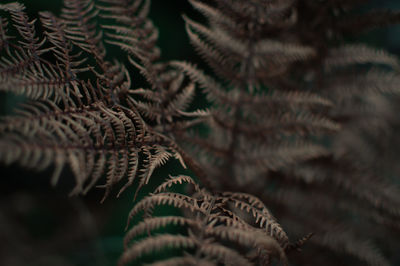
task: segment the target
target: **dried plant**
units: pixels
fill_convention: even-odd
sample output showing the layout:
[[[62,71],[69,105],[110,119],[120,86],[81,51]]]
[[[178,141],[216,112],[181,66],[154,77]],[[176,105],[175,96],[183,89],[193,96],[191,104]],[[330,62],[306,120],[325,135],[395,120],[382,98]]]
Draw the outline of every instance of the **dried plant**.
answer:
[[[380,169],[373,166],[379,155],[371,144],[371,139],[379,143],[379,134],[388,130],[387,122],[393,119],[394,111],[388,94],[398,93],[397,81],[398,59],[387,53],[360,44],[342,45],[341,41],[351,29],[337,25],[348,18],[350,2],[342,3],[338,1],[323,2],[305,1],[301,5],[291,1],[216,1],[216,6],[207,5],[197,1],[191,1],[194,7],[206,16],[209,26],[204,26],[186,18],[188,34],[193,44],[216,75],[214,79],[187,63],[176,63],[189,76],[201,86],[215,107],[208,122],[211,132],[207,139],[197,138],[183,132],[183,140],[198,147],[198,151],[204,151],[198,159],[206,169],[216,169],[209,172],[220,188],[250,193],[263,199],[276,213],[286,227],[289,234],[296,235],[309,231],[317,233],[310,241],[318,249],[330,250],[334,255],[321,254],[323,258],[333,257],[342,252],[350,254],[371,265],[385,265],[390,264],[372,244],[385,240],[398,222],[400,201],[398,188],[392,177],[380,174]],[[361,228],[354,216],[365,221]],[[399,15],[391,14],[388,21]]]
[[[249,194],[225,192],[218,194],[213,194],[199,187],[193,179],[188,176],[171,177],[157,188],[153,193],[136,204],[129,214],[129,220],[144,210],[144,217],[143,221],[131,228],[128,232],[125,239],[126,249],[120,260],[120,265],[124,265],[146,253],[169,246],[173,248],[195,250],[194,254],[187,253],[182,257],[169,259],[164,262],[158,262],[153,265],[217,265],[221,263],[228,265],[241,265],[268,264],[272,258],[276,257],[287,266],[285,250],[289,250],[299,243],[289,244],[287,235],[266,207],[260,200]],[[173,216],[153,217],[152,213],[158,205],[170,205],[186,211],[185,217]],[[150,232],[171,224],[181,226],[188,226],[187,235],[172,235],[164,234],[152,236]],[[192,196],[167,191],[171,186],[188,182],[193,188]],[[129,247],[130,242],[136,237],[148,233],[149,237],[136,241]]]
[[[29,99],[11,116],[3,117],[0,126],[0,160],[8,164],[15,163],[36,170],[53,168],[52,184],[56,184],[65,166],[70,166],[77,184],[71,194],[84,194],[104,179],[105,200],[113,187],[125,180],[118,193],[135,183],[138,187],[135,194],[148,183],[155,169],[173,158],[192,171],[197,179],[182,175],[168,178],[152,193],[135,204],[129,215],[129,220],[144,211],[143,219],[126,233],[124,251],[118,264],[138,263],[142,256],[168,248],[179,249],[182,256],[169,258],[151,265],[271,265],[275,259],[286,266],[288,258],[298,265],[337,265],[349,256],[354,258],[354,265],[390,265],[390,256],[398,246],[392,234],[399,232],[400,194],[396,183],[393,158],[379,159],[383,147],[389,147],[394,135],[391,127],[397,121],[394,100],[389,96],[398,94],[398,59],[388,53],[360,44],[348,44],[344,39],[373,28],[397,23],[400,18],[397,12],[377,11],[357,15],[352,12],[367,0],[348,1],[240,0],[188,1],[208,20],[205,25],[184,16],[187,32],[192,44],[209,67],[203,71],[192,63],[179,61],[161,62],[157,30],[148,18],[150,0],[65,0],[60,17],[48,12],[39,13],[44,32],[36,33],[35,20],[29,20],[22,3],[0,4],[0,50],[0,90],[25,96]],[[120,47],[129,57],[130,67],[108,56],[107,49],[112,46]],[[152,216],[158,205],[169,205],[181,210],[183,216]],[[193,111],[189,109],[197,91],[205,94],[209,102],[207,109]],[[158,234],[157,230],[170,225],[183,227],[181,235]],[[148,88],[141,88],[132,81],[132,67],[147,81]],[[185,193],[169,192],[176,184],[186,184]],[[382,251],[377,247],[384,241],[394,242]],[[303,254],[294,251],[305,244]],[[287,237],[300,239],[292,244]],[[388,135],[387,141],[380,138],[383,133]],[[207,130],[199,133],[198,125]]]

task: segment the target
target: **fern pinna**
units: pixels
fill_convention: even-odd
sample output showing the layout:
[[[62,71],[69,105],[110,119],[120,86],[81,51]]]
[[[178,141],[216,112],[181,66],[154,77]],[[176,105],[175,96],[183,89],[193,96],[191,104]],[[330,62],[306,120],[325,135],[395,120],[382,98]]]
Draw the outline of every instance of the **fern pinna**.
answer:
[[[0,90],[21,95],[27,98],[14,115],[3,117],[0,126],[0,160],[7,164],[15,163],[36,170],[53,169],[51,182],[56,185],[66,165],[73,171],[76,184],[71,194],[85,194],[96,185],[105,189],[104,201],[117,185],[119,194],[135,183],[138,187],[133,197],[150,179],[155,169],[173,157],[192,171],[197,178],[182,175],[168,178],[152,193],[135,204],[129,215],[129,222],[143,212],[143,219],[137,224],[128,224],[124,250],[118,265],[138,264],[143,256],[166,249],[178,249],[180,256],[155,262],[151,265],[257,265],[288,264],[288,260],[299,265],[339,265],[347,258],[354,265],[388,265],[397,245],[391,234],[398,233],[400,195],[391,171],[392,161],[376,159],[381,145],[388,145],[378,137],[383,132],[390,132],[392,123],[396,122],[393,94],[397,97],[398,61],[396,57],[360,44],[345,44],[344,39],[374,27],[397,23],[398,13],[376,11],[357,15],[353,11],[366,1],[222,0],[205,1],[189,0],[190,4],[206,18],[207,26],[184,15],[187,33],[193,46],[209,67],[203,71],[192,63],[179,61],[161,62],[157,43],[158,31],[148,18],[150,0],[65,0],[60,16],[41,11],[39,20],[44,33],[37,33],[35,21],[28,18],[24,5],[18,3],[0,4]],[[182,216],[157,216],[152,213],[161,205],[170,205],[182,211]],[[108,55],[107,50],[117,46],[128,56],[129,67]],[[206,109],[193,111],[189,106],[200,92],[210,101]],[[180,235],[158,234],[159,229],[171,225],[182,227]],[[147,81],[148,88],[138,87],[132,68]],[[384,240],[393,242],[381,252],[377,247]],[[186,184],[182,193],[171,191],[178,184]],[[293,252],[305,244],[303,253]],[[289,237],[300,241],[290,243]]]

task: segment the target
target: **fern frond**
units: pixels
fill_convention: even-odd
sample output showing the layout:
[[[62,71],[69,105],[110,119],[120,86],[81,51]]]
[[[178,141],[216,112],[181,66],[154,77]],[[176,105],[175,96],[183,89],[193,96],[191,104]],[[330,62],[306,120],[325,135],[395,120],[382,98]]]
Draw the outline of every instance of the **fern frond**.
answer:
[[[138,109],[142,115],[150,120],[154,121],[160,126],[155,129],[164,134],[173,135],[173,132],[191,126],[191,121],[185,122],[180,118],[192,116],[197,117],[202,113],[188,113],[184,111],[189,105],[195,93],[194,86],[185,82],[184,75],[176,69],[171,68],[170,63],[155,63],[159,56],[159,50],[155,45],[158,38],[158,31],[146,17],[149,10],[149,1],[111,1],[105,0],[99,7],[101,11],[101,16],[115,23],[102,25],[102,28],[106,30],[108,38],[107,43],[118,46],[130,54],[129,60],[140,72],[144,76],[152,89],[141,89],[129,90],[128,103],[133,107]],[[144,97],[147,101],[137,100],[136,94]],[[143,183],[145,183],[146,178],[142,177]],[[174,125],[179,125],[177,129]],[[143,177],[147,174],[143,172]],[[118,26],[114,25],[118,22]]]
[[[5,52],[0,59],[0,79],[1,85],[0,90],[5,91],[9,91],[18,94],[23,94],[30,98],[35,99],[41,98],[42,99],[52,98],[56,99],[63,93],[62,89],[68,81],[64,82],[64,78],[57,73],[61,70],[53,65],[43,57],[47,52],[52,51],[52,47],[48,48],[44,48],[44,44],[46,43],[46,39],[38,36],[35,29],[35,20],[30,21],[25,11],[25,6],[21,4],[12,3],[3,5],[0,9],[7,11],[11,14],[11,20],[12,24],[16,29],[21,39],[15,43],[10,36],[5,35],[6,29],[2,29],[3,33],[2,35],[4,39],[2,41],[6,46]]]
[[[223,56],[237,57],[247,53],[246,45],[240,41],[233,38],[223,31],[217,28],[213,29],[210,29],[186,17],[183,17],[187,25],[187,31],[198,36],[201,40],[201,37],[205,39],[207,43],[213,47],[213,49],[217,49],[221,52]],[[188,36],[193,36],[192,34]]]
[[[394,68],[395,69],[399,69],[399,64],[398,60],[395,56],[391,55],[386,52],[381,50],[377,50],[364,45],[347,45],[331,50],[324,63],[325,67],[328,71],[333,68],[344,67],[348,66],[352,64],[365,64],[369,63],[386,65]]]
[[[6,18],[0,18],[0,51],[1,53],[4,49],[8,49],[10,44],[9,43],[12,38],[12,37],[7,35],[8,31],[8,22]]]
[[[59,19],[49,12],[41,12],[40,15],[42,24],[46,29],[45,33],[48,39],[48,41],[54,45],[54,49],[52,51],[54,55],[63,65],[66,78],[72,79],[76,78],[76,74],[85,71],[90,69],[81,65],[88,60],[85,58],[80,58],[81,53],[77,53],[73,54],[72,49],[72,43],[68,38],[65,31],[66,27],[65,23]]]
[[[327,246],[332,249],[337,250],[340,252],[345,252],[359,258],[362,262],[363,261],[369,265],[386,265],[388,266],[392,264],[384,258],[382,254],[379,253],[374,246],[367,242],[362,242],[354,238],[350,233],[346,233],[342,230],[337,231],[332,231],[326,234],[320,240],[318,237],[314,238],[314,241],[317,241],[321,244]],[[313,239],[309,240],[313,241]]]
[[[130,211],[129,216],[128,222],[138,213],[152,206],[158,205],[167,204],[174,207],[181,208],[187,208],[193,212],[195,211],[204,212],[204,210],[199,207],[196,200],[184,195],[173,193],[163,193],[159,194],[144,198],[143,200],[136,204],[134,208]]]
[[[168,79],[172,78],[172,80],[166,80],[162,82],[169,87],[167,91],[156,91],[145,89],[133,90],[129,92],[133,95],[138,94],[148,99],[148,102],[140,101],[135,100],[132,96],[128,96],[128,100],[135,106],[136,106],[143,115],[149,119],[155,121],[159,124],[168,123],[172,123],[183,117],[199,117],[208,115],[207,111],[200,110],[192,112],[185,112],[192,100],[194,96],[195,90],[194,84],[190,84],[183,88],[182,91],[177,91],[181,88],[182,80],[176,84],[176,80],[181,80],[179,76],[175,77],[172,75]],[[173,87],[177,86],[177,88]]]
[[[286,249],[287,245],[289,244],[287,235],[286,234],[280,225],[276,222],[274,217],[270,213],[266,207],[265,207],[260,210],[245,202],[244,201],[228,197],[223,199],[227,201],[233,203],[234,207],[246,212],[252,215],[254,219],[255,224],[258,224],[260,228],[265,228],[268,234],[279,242],[282,248]],[[232,197],[234,197],[235,193],[232,193]]]
[[[345,104],[347,102],[351,101],[355,98],[360,98],[360,94],[364,95],[364,97],[374,95],[378,96],[383,94],[388,95],[397,95],[399,92],[398,81],[399,77],[398,74],[379,70],[377,69],[372,69],[365,74],[361,76],[361,75],[349,77],[345,76],[336,76],[327,89],[330,95],[328,96],[336,102]]]
[[[292,135],[294,131],[298,134],[317,134],[324,131],[329,132],[336,132],[341,127],[336,123],[324,117],[316,117],[308,113],[303,113],[293,114],[289,112],[278,115],[272,118],[266,117],[262,113],[252,114],[247,117],[245,122],[235,126],[234,120],[224,114],[220,111],[214,111],[212,114],[212,118],[215,122],[215,124],[221,127],[225,130],[236,130],[238,134],[255,139],[267,139],[275,134],[286,135]]]
[[[274,238],[270,237],[264,235],[260,236],[260,233],[256,231],[245,231],[238,229],[234,228],[230,228],[221,226],[210,229],[206,232],[212,235],[216,235],[224,239],[228,239],[235,242],[239,243],[244,246],[252,246],[265,249],[269,254],[270,252],[271,257],[277,257],[282,261],[284,265],[288,265],[286,261],[286,257],[282,248],[277,242]]]
[[[192,177],[182,175],[176,177],[170,176],[168,180],[164,182],[154,190],[154,193],[157,194],[165,191],[172,186],[178,184],[178,183],[181,184],[185,183],[193,185],[195,189],[195,191],[199,191],[200,189],[196,182],[191,178]]]
[[[158,251],[166,247],[179,249],[188,248],[195,248],[196,244],[195,240],[189,237],[177,235],[162,234],[164,235],[161,235],[147,238],[126,249],[119,261],[117,265],[124,265],[147,253]]]
[[[13,22],[13,25],[17,30],[19,34],[23,40],[19,42],[22,46],[24,48],[34,55],[39,55],[45,51],[39,49],[42,44],[43,40],[39,40],[37,36],[36,31],[34,27],[35,20],[30,21],[25,11],[25,5],[18,3],[10,3],[8,4],[0,5],[0,9],[8,12],[11,14],[11,18]]]
[[[98,62],[101,68],[105,68],[104,61],[105,53],[105,49],[101,39],[102,37],[102,32],[97,30],[97,26],[93,19],[98,15],[99,11],[92,0],[86,0],[82,1],[74,0],[64,0],[64,7],[62,10],[61,18],[65,21],[66,27],[65,32],[70,40],[86,52],[93,55]]]
[[[108,38],[107,43],[118,46],[130,54],[141,61],[154,62],[159,56],[159,51],[155,44],[158,38],[158,32],[150,20],[147,19],[147,15],[149,11],[150,1],[130,1],[128,0],[118,1],[100,0],[103,4],[98,6],[102,12],[101,11],[101,16],[109,20],[114,21],[114,23],[110,25],[101,25],[107,31],[106,35]],[[145,70],[151,71],[150,67]]]
[[[166,216],[168,217],[159,217],[149,218],[145,220],[147,221],[143,221],[131,228],[125,235],[124,239],[124,243],[125,249],[129,245],[131,241],[137,237],[139,235],[148,233],[150,231],[163,227],[170,224],[178,226],[184,226],[195,223],[190,219],[182,217],[170,216]]]
[[[3,149],[1,155],[1,160],[9,164],[15,162],[23,166],[39,170],[49,167],[53,162],[55,166],[54,173],[52,180],[53,184],[57,183],[58,178],[65,165],[70,166],[76,178],[76,186],[72,194],[86,192],[96,183],[104,172],[106,176],[106,197],[112,186],[117,183],[126,175],[128,176],[127,186],[133,183],[138,167],[139,152],[144,149],[158,154],[152,160],[147,170],[146,181],[150,178],[151,172],[165,161],[169,156],[165,157],[169,152],[160,145],[155,145],[156,140],[151,137],[141,123],[136,122],[142,118],[131,111],[125,111],[121,108],[111,109],[98,102],[92,105],[70,110],[63,110],[52,104],[35,107],[29,106],[34,113],[29,112],[17,117],[10,117],[6,119],[7,123],[2,125],[1,129]],[[143,138],[139,138],[140,134],[144,134]]]
[[[195,82],[200,85],[201,88],[205,90],[208,94],[215,95],[212,99],[219,98],[230,98],[223,95],[225,94],[222,86],[216,81],[213,78],[206,75],[200,70],[199,71],[196,67],[189,63],[185,62],[181,62],[173,61],[171,64],[182,70],[185,74],[189,76],[193,82]]]
[[[219,244],[209,243],[210,244],[205,244],[200,247],[199,252],[206,254],[207,257],[215,258],[216,262],[222,263],[226,265],[231,265],[237,263],[237,264],[249,266],[253,265],[250,261],[250,260],[244,257],[236,251]]]
[[[182,194],[161,192],[174,185],[184,182],[195,183],[190,177],[180,176],[166,181],[155,190],[155,194],[146,197],[134,206],[129,216],[131,219],[142,211],[152,209],[157,205],[170,205],[188,212],[185,217],[172,216],[158,217],[145,217],[143,221],[131,228],[125,236],[125,251],[120,261],[121,265],[133,261],[142,254],[167,248],[177,248],[187,250],[188,254],[181,258],[166,259],[166,264],[174,262],[179,263],[186,261],[199,263],[205,261],[211,264],[223,263],[229,265],[239,263],[243,265],[256,265],[256,260],[262,260],[262,257],[249,258],[243,250],[250,250],[255,249],[266,252],[268,259],[278,258],[286,265],[285,249],[288,244],[288,240],[282,229],[261,201],[250,195],[230,193],[228,192],[221,195],[213,195],[203,189],[197,189],[193,197]],[[134,240],[137,236],[157,230],[168,225],[188,227],[188,236],[171,236],[167,234],[156,236],[151,236],[143,240]],[[267,223],[271,231],[265,231],[252,226],[246,222],[248,217],[244,217],[239,209],[246,209],[251,212],[260,214],[253,218],[254,222],[259,223],[263,226]],[[252,206],[243,207],[242,205],[233,206],[239,202],[246,205],[245,200],[257,203],[261,209],[256,209]],[[226,245],[227,240],[230,244]]]
[[[233,20],[229,17],[225,15],[217,9],[210,6],[201,2],[194,0],[189,0],[192,6],[205,16],[208,19],[213,23],[219,25],[223,26],[228,27],[233,30],[237,25],[234,20]]]

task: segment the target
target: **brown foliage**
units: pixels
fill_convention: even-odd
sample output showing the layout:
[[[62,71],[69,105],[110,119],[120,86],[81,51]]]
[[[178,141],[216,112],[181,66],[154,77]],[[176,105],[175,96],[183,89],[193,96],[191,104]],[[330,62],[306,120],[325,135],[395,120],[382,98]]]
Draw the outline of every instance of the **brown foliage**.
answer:
[[[294,253],[297,265],[314,265],[322,261],[334,265],[339,253],[357,258],[359,265],[390,265],[389,261],[376,246],[383,241],[393,241],[392,231],[399,232],[400,194],[395,180],[389,176],[393,161],[379,159],[381,146],[390,146],[389,142],[378,137],[382,132],[391,135],[391,125],[396,119],[391,95],[398,94],[398,59],[389,53],[371,48],[363,44],[344,44],[345,37],[376,27],[399,22],[398,13],[377,11],[356,15],[352,13],[364,1],[226,0],[215,0],[210,4],[195,0],[188,0],[207,20],[207,26],[184,16],[190,41],[209,67],[211,76],[189,62],[159,62],[158,32],[148,17],[150,0],[65,0],[60,18],[46,11],[39,14],[44,33],[36,33],[35,21],[28,18],[23,5],[17,3],[1,4],[0,33],[0,90],[23,95],[29,99],[13,116],[4,117],[0,124],[0,160],[37,170],[53,167],[52,183],[56,184],[64,167],[69,165],[77,183],[71,194],[84,194],[105,177],[105,199],[118,182],[126,180],[119,193],[136,182],[139,190],[148,183],[155,169],[173,158],[194,172],[201,185],[188,176],[170,177],[152,193],[137,203],[129,214],[130,219],[144,211],[143,219],[126,233],[125,248],[118,265],[134,262],[143,255],[167,248],[184,250],[182,257],[171,258],[153,265],[270,265],[274,258],[286,265],[288,256],[306,243],[307,260]],[[107,55],[107,45],[119,46],[127,55],[130,63],[147,81],[149,88],[139,88],[131,79],[129,68]],[[187,111],[196,94],[196,88],[207,96],[211,107],[205,110]],[[183,216],[154,217],[151,212],[159,205],[169,205],[182,210]],[[151,232],[171,224],[186,228],[182,235],[156,234]],[[188,183],[186,193],[167,192],[169,188],[179,183]],[[199,124],[209,130],[207,138],[191,130]],[[292,244],[288,236],[300,238]],[[285,229],[277,221],[268,208],[272,210]],[[383,252],[394,252],[389,248]]]

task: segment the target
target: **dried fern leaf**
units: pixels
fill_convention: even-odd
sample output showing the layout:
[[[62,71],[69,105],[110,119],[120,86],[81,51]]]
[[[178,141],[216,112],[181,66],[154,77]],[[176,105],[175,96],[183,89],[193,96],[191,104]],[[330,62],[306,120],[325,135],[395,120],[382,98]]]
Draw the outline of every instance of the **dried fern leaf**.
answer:
[[[165,249],[165,247],[180,249],[185,248],[196,248],[196,242],[189,237],[174,235],[164,234],[159,236],[149,237],[137,243],[125,251],[119,260],[118,265],[124,265],[147,253],[150,253],[156,251],[160,251],[161,249]]]
[[[283,231],[260,200],[250,195],[230,193],[215,196],[203,189],[197,189],[192,196],[176,193],[170,193],[162,192],[166,189],[183,182],[190,184],[195,183],[189,176],[172,177],[157,188],[154,193],[145,198],[135,205],[129,215],[130,219],[137,215],[142,211],[151,210],[157,205],[171,205],[183,210],[188,210],[186,217],[171,216],[157,217],[145,216],[144,220],[130,229],[125,238],[125,251],[120,261],[121,265],[131,262],[143,254],[167,248],[177,248],[187,250],[190,254],[195,247],[194,255],[188,254],[181,258],[172,258],[165,261],[167,265],[174,262],[179,263],[184,261],[188,263],[195,262],[199,263],[206,262],[211,265],[222,263],[226,265],[233,265],[238,262],[242,265],[256,265],[253,260],[262,259],[257,257],[251,259],[244,254],[243,250],[257,249],[266,253],[268,258],[277,258],[287,265],[286,258],[284,250],[288,244],[287,236],[285,242],[280,245],[275,237],[279,235],[283,239],[285,235]],[[157,230],[168,225],[174,225],[188,228],[188,236],[173,236],[166,234],[151,236],[143,240],[134,240],[137,236]],[[263,218],[254,218],[254,222],[269,223],[272,230],[271,234],[250,225],[241,218],[242,212],[239,216],[235,212],[242,208],[247,208],[251,212],[259,212]],[[235,208],[231,211],[230,202],[240,202],[245,205],[245,201],[257,203],[257,210],[252,206]],[[231,244],[226,245],[227,241]]]
[[[137,130],[146,130],[136,121],[142,119],[131,111],[126,113],[121,109],[112,110],[99,103],[90,106],[86,106],[73,110],[63,110],[54,105],[41,105],[42,110],[37,107],[29,106],[35,113],[27,113],[17,117],[6,118],[7,123],[3,124],[1,128],[2,138],[2,161],[8,163],[17,162],[23,166],[39,170],[49,167],[51,163],[55,162],[55,168],[52,183],[56,183],[63,167],[69,164],[75,176],[77,184],[73,194],[87,192],[105,172],[106,174],[106,196],[114,184],[119,183],[124,176],[128,174],[128,182],[126,186],[132,184],[138,168],[138,160],[140,149],[147,149],[159,155],[154,157],[148,169],[147,181],[155,167],[165,163],[165,154],[170,154],[161,146],[153,146],[154,142],[147,134],[148,144],[136,136],[141,135]],[[136,117],[135,121],[132,116]]]
[[[314,240],[319,242],[319,243],[332,249],[337,250],[340,252],[345,252],[354,256],[368,265],[391,265],[391,263],[384,258],[382,254],[378,251],[376,249],[372,244],[367,242],[363,242],[357,239],[349,233],[344,233],[343,231],[337,232],[332,232],[325,234],[321,239],[317,236]]]
[[[399,66],[398,59],[394,56],[386,52],[381,50],[377,50],[364,45],[347,45],[331,50],[329,55],[325,60],[325,67],[328,71],[333,68],[341,67],[345,67],[354,64],[364,64],[369,63],[386,65],[398,70]]]

